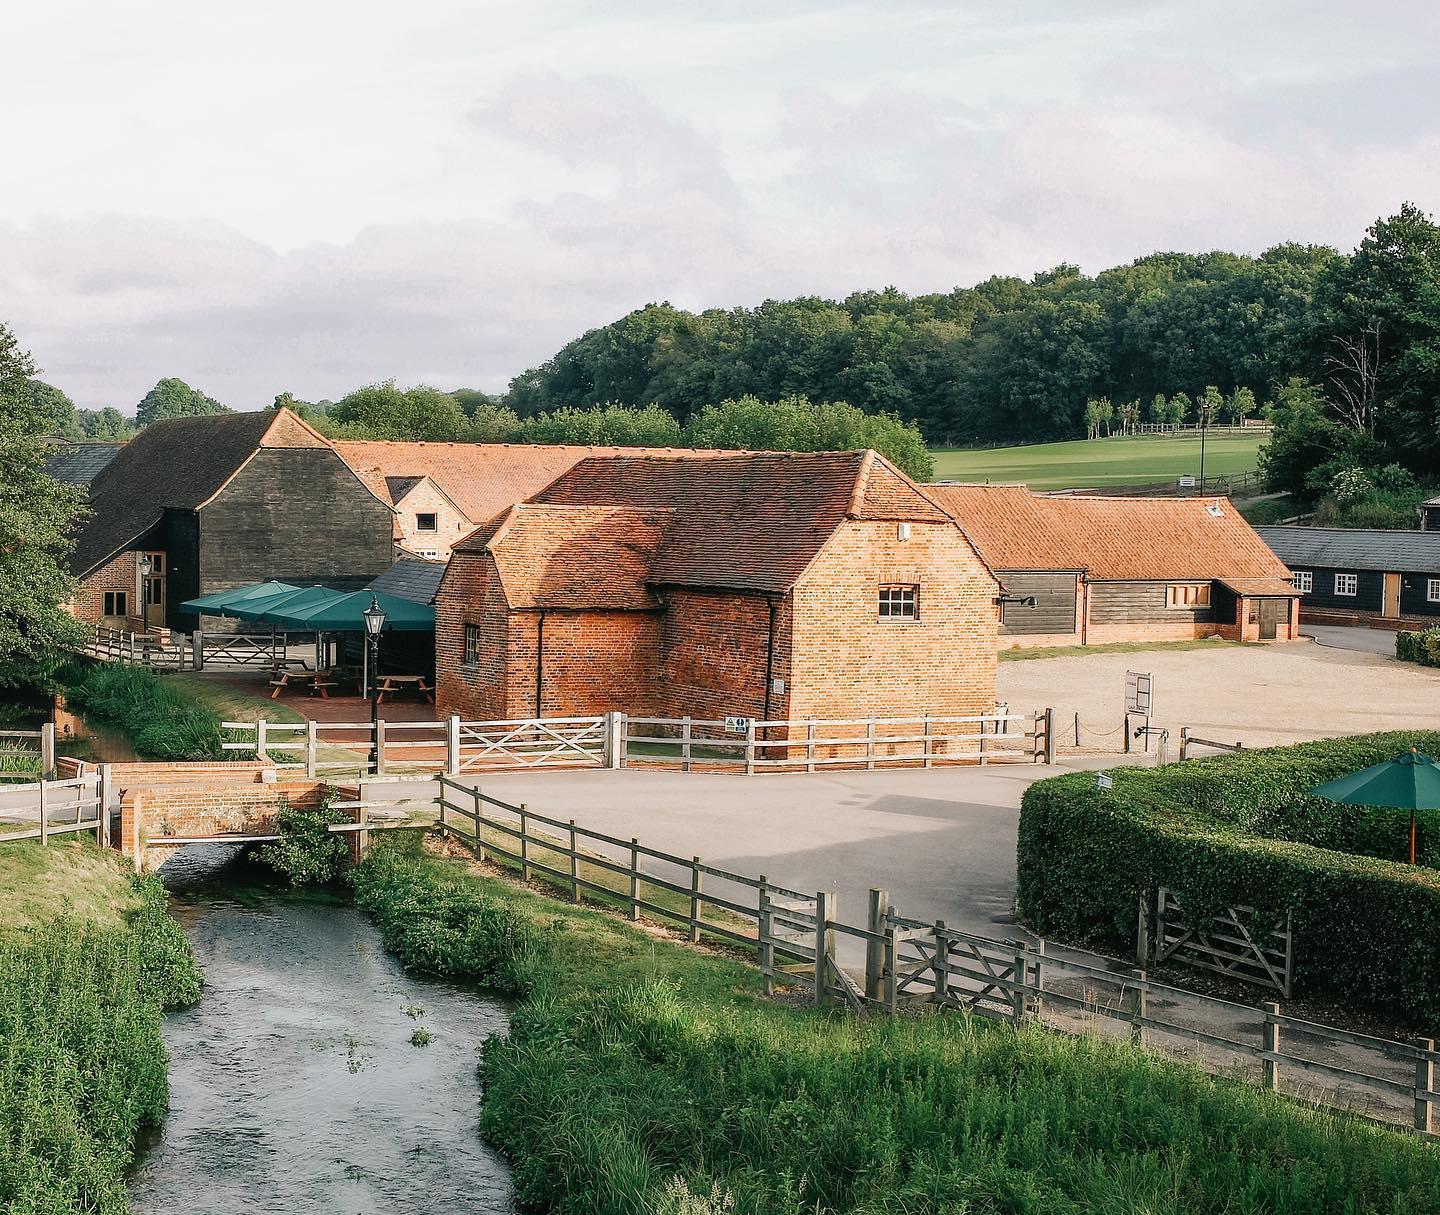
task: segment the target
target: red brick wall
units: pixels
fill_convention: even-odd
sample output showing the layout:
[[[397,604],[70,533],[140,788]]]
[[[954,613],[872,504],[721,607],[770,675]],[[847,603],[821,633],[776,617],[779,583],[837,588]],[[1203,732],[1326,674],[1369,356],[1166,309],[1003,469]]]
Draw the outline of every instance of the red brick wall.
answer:
[[[493,562],[484,554],[456,553],[448,565],[436,599],[436,706],[440,715],[457,714],[472,720],[489,720],[510,717],[507,654],[510,636],[508,610]],[[482,650],[478,664],[464,664],[464,634],[466,624],[478,624],[482,631]]]
[[[128,551],[120,554],[79,583],[70,606],[71,613],[79,619],[90,623],[105,622],[113,627],[139,630],[142,606],[137,588],[138,575],[136,564],[139,552]],[[129,619],[103,616],[103,592],[107,590],[121,590],[128,592]]]
[[[770,600],[762,596],[674,588],[666,592],[666,614],[662,624],[657,715],[719,719],[731,715],[761,718],[766,715],[767,656],[770,644]],[[791,676],[792,601],[788,596],[776,603],[773,677],[784,680],[786,691],[771,696],[768,713],[771,720],[787,717]]]
[[[793,662],[788,711],[791,718],[912,715],[965,716],[994,711],[998,622],[994,602],[998,584],[956,528],[947,525],[912,523],[909,540],[899,540],[895,522],[854,521],[846,523],[823,549],[794,592]],[[918,620],[882,622],[878,616],[879,587],[888,584],[919,584]]]
[[[273,832],[279,797],[287,797],[292,805],[316,805],[326,787],[323,782],[302,780],[268,783],[211,785],[185,784],[137,787],[122,795],[120,845],[123,852],[132,856],[139,848],[144,864],[154,868],[170,854],[163,837],[184,837],[226,834],[267,834]],[[152,849],[161,850],[150,856]]]

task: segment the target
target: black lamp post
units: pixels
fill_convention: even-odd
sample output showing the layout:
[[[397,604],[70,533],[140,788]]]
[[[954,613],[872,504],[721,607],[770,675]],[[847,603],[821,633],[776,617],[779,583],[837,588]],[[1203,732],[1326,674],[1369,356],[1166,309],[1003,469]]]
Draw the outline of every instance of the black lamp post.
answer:
[[[378,671],[379,639],[387,616],[372,594],[371,605],[362,612],[366,635],[366,643],[369,647],[369,658],[372,741],[370,764],[372,771],[379,772],[378,700],[379,696]]]
[[[148,617],[149,577],[154,567],[152,559],[147,555],[143,555],[138,559],[137,566],[140,576],[140,582],[139,586],[142,605],[142,632],[148,635]]]

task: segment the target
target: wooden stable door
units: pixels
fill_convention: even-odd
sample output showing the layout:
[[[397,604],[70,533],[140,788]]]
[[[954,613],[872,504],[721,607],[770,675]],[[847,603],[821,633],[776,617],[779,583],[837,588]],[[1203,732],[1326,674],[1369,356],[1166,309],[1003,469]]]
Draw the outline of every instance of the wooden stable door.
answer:
[[[1401,577],[1399,573],[1388,573],[1384,573],[1382,616],[1389,619],[1397,619],[1400,615]]]
[[[1259,639],[1263,641],[1272,641],[1277,639],[1279,625],[1283,617],[1288,627],[1289,600],[1275,598],[1267,598],[1259,600]]]

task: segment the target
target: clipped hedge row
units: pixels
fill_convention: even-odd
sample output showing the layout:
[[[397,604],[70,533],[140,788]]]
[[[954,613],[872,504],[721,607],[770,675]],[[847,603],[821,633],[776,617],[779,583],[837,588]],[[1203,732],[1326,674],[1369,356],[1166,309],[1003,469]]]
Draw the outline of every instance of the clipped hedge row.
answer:
[[[1440,755],[1438,734],[1391,733],[1332,740],[1187,762],[1158,769],[1112,769],[1113,789],[1099,790],[1093,774],[1072,774],[1035,783],[1023,797],[1018,850],[1018,909],[1040,932],[1117,947],[1134,947],[1139,894],[1163,886],[1175,891],[1193,922],[1238,903],[1293,914],[1295,991],[1350,1001],[1427,1024],[1440,1014],[1440,812],[1420,812],[1416,868],[1404,863],[1408,847],[1408,811],[1344,806],[1309,796],[1307,789],[1416,747]]]
[[[129,737],[139,754],[146,759],[179,761],[229,758],[221,745],[225,738],[219,714],[186,698],[162,678],[145,668],[115,663],[102,663],[88,669],[66,689],[68,704],[90,721],[120,729]]]
[[[1404,631],[1396,633],[1395,650],[1397,659],[1405,661],[1433,667],[1440,667],[1440,626],[1434,626],[1420,631]]]

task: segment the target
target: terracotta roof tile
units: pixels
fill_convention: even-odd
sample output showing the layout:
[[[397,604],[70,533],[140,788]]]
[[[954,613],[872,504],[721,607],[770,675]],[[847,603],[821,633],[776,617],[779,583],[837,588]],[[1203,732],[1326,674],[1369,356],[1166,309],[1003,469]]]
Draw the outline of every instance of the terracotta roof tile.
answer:
[[[1098,580],[1262,580],[1271,584],[1289,578],[1289,571],[1226,498],[1157,499],[1035,495],[1023,486],[938,485],[929,487],[930,495],[950,512],[993,568],[1004,570],[1079,569]]]

